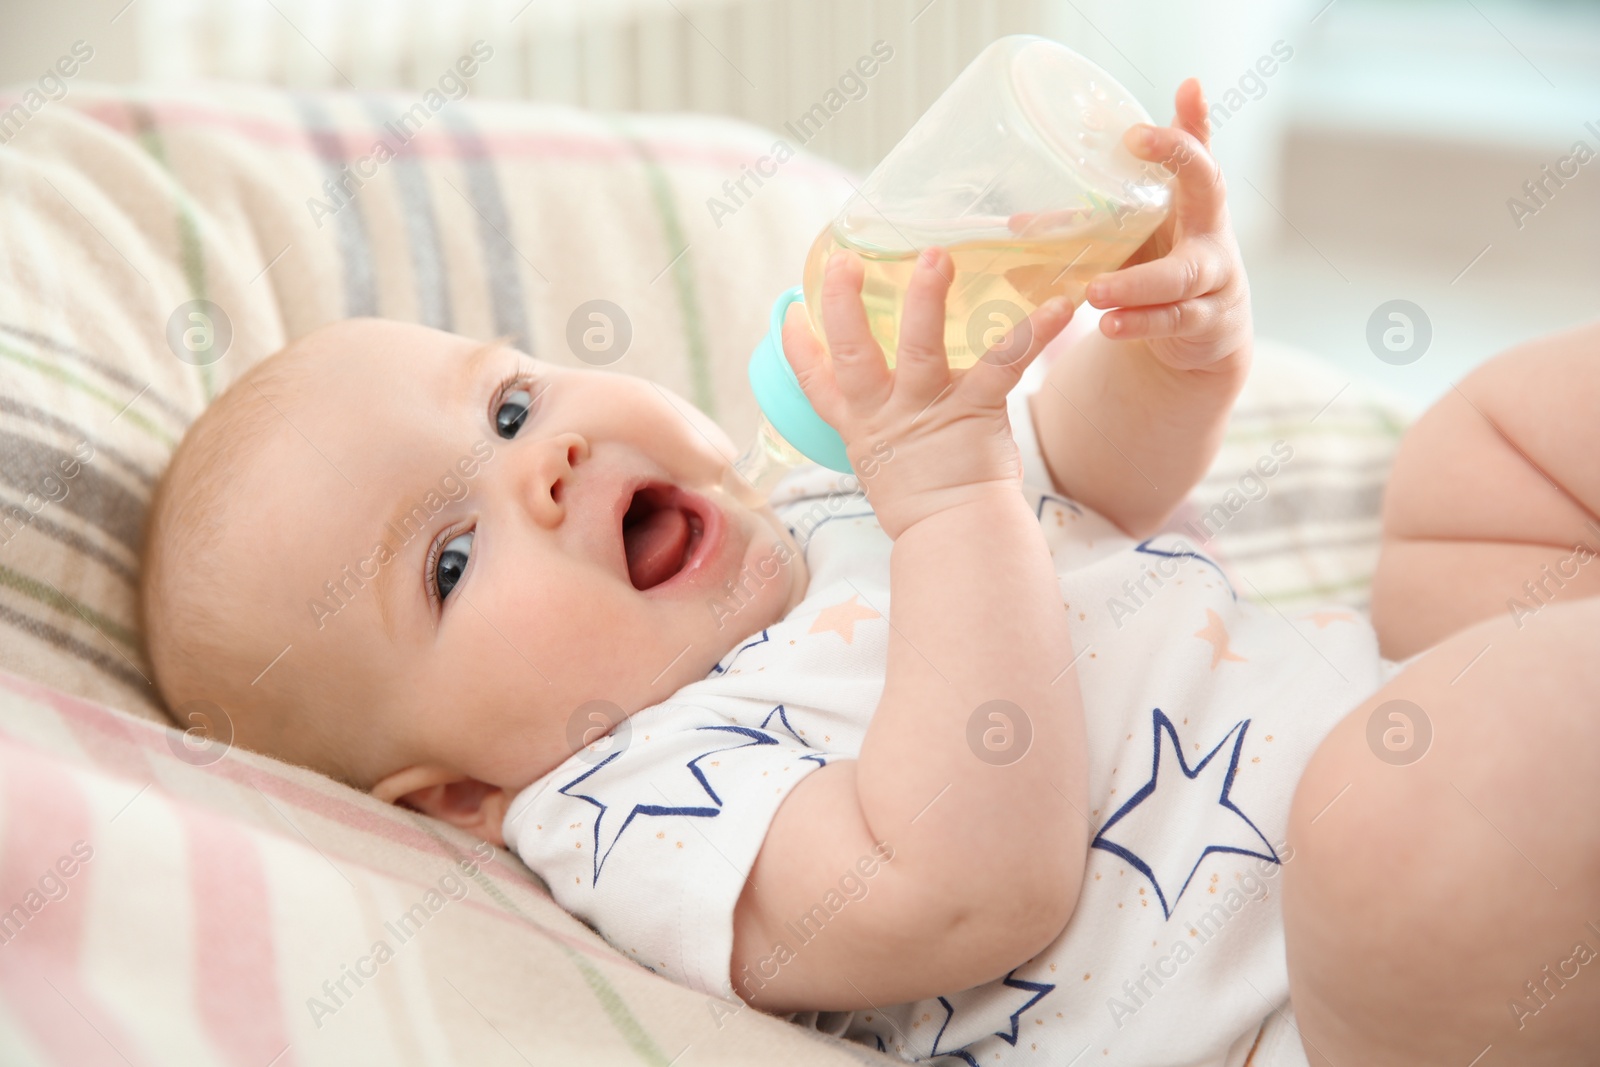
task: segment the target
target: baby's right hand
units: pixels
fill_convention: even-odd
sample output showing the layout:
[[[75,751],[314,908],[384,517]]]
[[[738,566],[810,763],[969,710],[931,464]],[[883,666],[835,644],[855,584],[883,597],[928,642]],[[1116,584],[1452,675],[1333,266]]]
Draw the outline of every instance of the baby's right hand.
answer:
[[[1074,308],[1063,298],[1045,304],[1012,330],[970,368],[951,371],[944,348],[945,300],[954,270],[944,249],[930,247],[921,254],[906,293],[895,368],[891,371],[869,328],[860,297],[865,271],[855,254],[839,251],[828,262],[822,289],[822,315],[829,343],[826,352],[813,335],[801,306],[792,305],[783,327],[785,354],[812,406],[843,438],[850,461],[885,532],[894,539],[920,520],[945,509],[980,500],[998,489],[1015,493],[1022,466],[1007,417],[1006,397],[1037,354],[1070,320]]]

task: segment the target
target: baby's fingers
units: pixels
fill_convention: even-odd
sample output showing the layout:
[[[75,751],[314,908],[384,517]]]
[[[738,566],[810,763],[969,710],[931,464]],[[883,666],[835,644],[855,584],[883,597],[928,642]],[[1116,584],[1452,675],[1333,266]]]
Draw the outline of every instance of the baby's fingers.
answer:
[[[1042,305],[1003,336],[974,365],[959,373],[958,388],[976,403],[1002,404],[1038,354],[1056,337],[1072,318],[1075,308],[1065,297],[1058,297]]]
[[[1174,209],[1178,220],[1190,233],[1214,232],[1226,228],[1226,191],[1219,166],[1205,145],[1191,133],[1181,129],[1140,124],[1130,128],[1124,136],[1124,142],[1132,153],[1140,159],[1159,163],[1177,174],[1177,186]]]
[[[1208,108],[1199,79],[1191,77],[1181,84],[1175,94],[1176,113],[1172,125],[1193,134],[1202,145],[1209,146],[1211,131]]]
[[[925,406],[948,385],[950,375],[944,339],[945,327],[945,301],[952,279],[953,268],[949,257],[941,248],[929,247],[920,254],[908,285],[901,319],[893,393],[919,408]]]
[[[1221,287],[1227,279],[1227,263],[1212,243],[1204,240],[1182,243],[1167,256],[1097,277],[1087,287],[1086,300],[1096,308],[1137,307],[1173,303],[1206,295]]]
[[[890,394],[892,380],[882,349],[870,332],[861,298],[865,270],[858,257],[850,252],[835,252],[826,265],[822,291],[822,312],[834,380],[845,404],[858,413],[874,411],[881,407]]]
[[[1108,337],[1117,340],[1150,339],[1170,337],[1200,338],[1217,329],[1222,323],[1223,308],[1217,299],[1190,299],[1157,307],[1125,308],[1106,313],[1100,320],[1101,331]]]
[[[782,329],[783,351],[803,391],[817,413],[832,425],[842,408],[841,396],[830,366],[826,351],[813,334],[803,304],[797,302],[790,305],[786,311]]]

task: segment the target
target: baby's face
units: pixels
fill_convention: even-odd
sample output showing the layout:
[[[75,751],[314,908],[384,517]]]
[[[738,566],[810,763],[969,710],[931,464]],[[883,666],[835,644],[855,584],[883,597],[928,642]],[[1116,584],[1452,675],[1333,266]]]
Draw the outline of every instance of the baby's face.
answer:
[[[311,386],[272,399],[284,422],[262,462],[233,491],[251,520],[229,524],[230,561],[248,572],[238,586],[267,643],[290,648],[271,670],[309,671],[332,692],[356,693],[360,721],[339,723],[343,736],[362,739],[347,761],[369,784],[411,766],[430,766],[514,792],[553,768],[596,721],[580,708],[604,700],[631,715],[705,675],[738,641],[783,616],[803,595],[807,577],[794,543],[770,507],[729,476],[734,446],[711,420],[663,388],[629,375],[564,367],[422,327],[360,319],[320,330],[297,346],[312,359]]]

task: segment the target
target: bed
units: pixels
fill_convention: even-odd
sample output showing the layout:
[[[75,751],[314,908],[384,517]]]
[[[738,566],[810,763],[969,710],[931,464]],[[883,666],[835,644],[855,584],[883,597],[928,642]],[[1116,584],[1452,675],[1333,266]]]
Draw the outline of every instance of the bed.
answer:
[[[707,205],[746,164],[770,153],[777,134],[734,120],[691,115],[600,114],[557,105],[294,92],[218,85],[155,92],[74,82],[62,100],[0,94],[0,110],[25,109],[0,150],[0,985],[0,1059],[13,1064],[161,1063],[328,1064],[413,1062],[655,1064],[891,1062],[868,1050],[682,989],[638,966],[562,911],[513,855],[296,767],[236,749],[195,709],[176,721],[156,698],[137,629],[136,588],[144,512],[156,480],[186,425],[246,367],[318,325],[357,314],[409,320],[485,339],[508,335],[539,357],[577,365],[568,331],[589,301],[608,300],[626,315],[633,340],[611,369],[648,376],[689,398],[742,441],[756,425],[744,367],[775,295],[795,282],[807,247],[859,178],[801,150],[728,212]],[[1376,558],[1382,483],[1407,414],[1402,406],[1297,351],[1264,340],[1218,461],[1171,525],[1224,562],[1242,594],[1284,611],[1321,602],[1363,608]],[[1277,444],[1293,453],[1269,480],[1245,476]]]

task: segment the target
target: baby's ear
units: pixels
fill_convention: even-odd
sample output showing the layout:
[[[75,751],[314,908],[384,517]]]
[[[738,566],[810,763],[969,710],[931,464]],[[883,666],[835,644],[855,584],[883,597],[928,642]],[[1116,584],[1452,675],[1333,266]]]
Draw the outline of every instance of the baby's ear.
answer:
[[[389,775],[375,785],[371,794],[383,802],[397,804],[442,820],[500,847],[504,847],[503,824],[511,798],[505,790],[435,765],[409,767]]]

